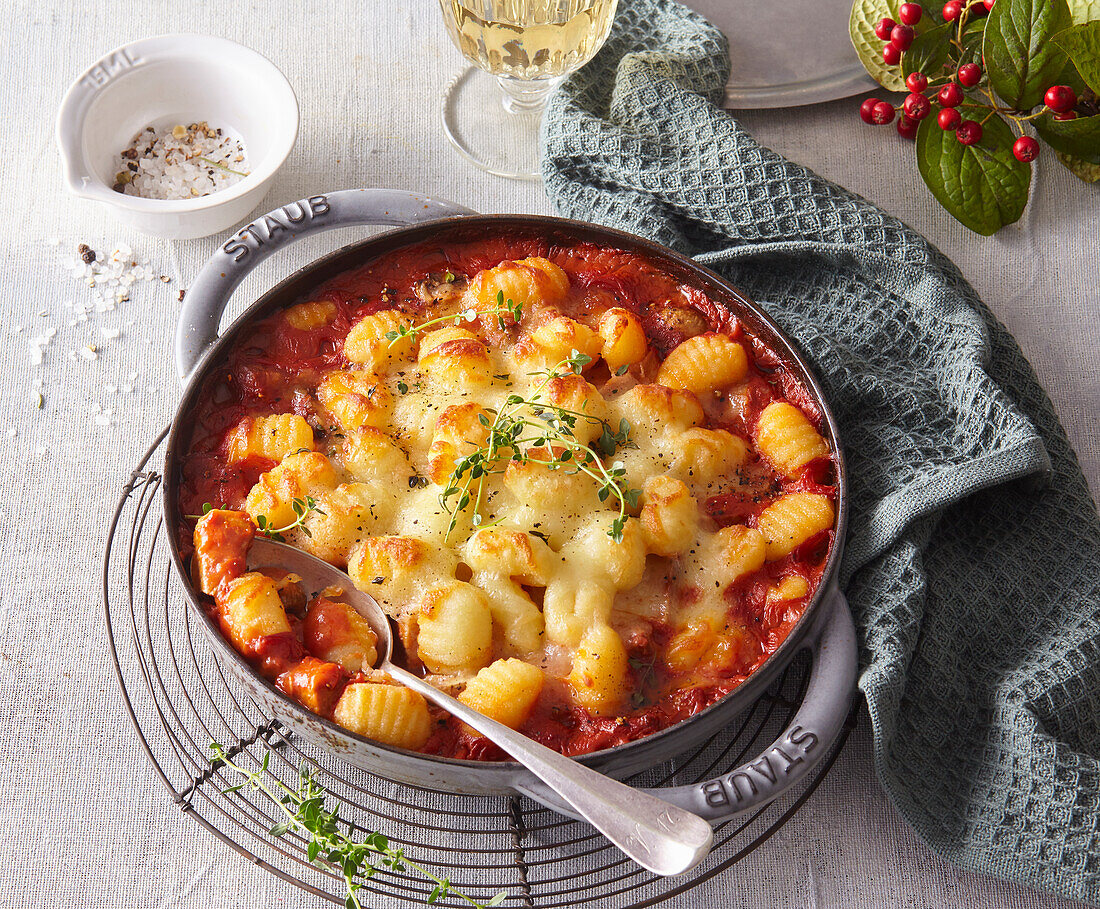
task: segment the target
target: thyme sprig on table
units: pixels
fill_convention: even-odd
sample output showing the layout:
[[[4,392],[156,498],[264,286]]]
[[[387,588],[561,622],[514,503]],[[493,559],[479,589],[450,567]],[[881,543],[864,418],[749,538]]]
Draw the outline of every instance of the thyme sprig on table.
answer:
[[[498,291],[495,308],[482,311],[472,308],[466,309],[456,314],[437,317],[412,325],[399,325],[397,329],[386,332],[384,336],[391,347],[402,339],[415,340],[425,329],[448,322],[458,326],[464,321],[471,323],[482,317],[496,315],[499,327],[503,330],[508,326],[503,317],[505,313],[510,314],[516,323],[522,319],[522,303],[516,303],[510,298],[506,300],[502,291]]]
[[[293,788],[267,773],[270,753],[265,753],[258,771],[250,770],[235,763],[221,744],[212,741],[209,746],[212,753],[211,766],[213,770],[224,768],[243,778],[241,782],[222,791],[227,794],[246,789],[261,791],[279,807],[285,818],[268,830],[272,836],[281,837],[292,831],[307,839],[306,853],[309,861],[320,867],[328,866],[342,873],[347,890],[344,909],[363,909],[357,893],[365,882],[380,868],[396,872],[413,869],[435,885],[426,900],[430,905],[451,894],[479,909],[497,906],[507,897],[506,891],[499,892],[487,903],[482,903],[453,888],[447,878],[440,877],[407,857],[402,849],[391,846],[385,836],[377,832],[369,832],[361,839],[354,839],[352,825],[338,817],[338,808],[329,812],[325,807],[326,790],[317,783],[313,771],[304,763],[300,765],[297,785]],[[341,824],[347,825],[347,834],[341,830]]]
[[[619,502],[619,512],[607,534],[617,543],[622,543],[628,509],[636,508],[641,491],[628,487],[624,464],[617,460],[608,465],[606,461],[622,448],[637,447],[630,439],[631,426],[627,420],[621,419],[617,428],[607,421],[587,413],[560,407],[542,398],[551,380],[571,373],[580,375],[593,358],[574,349],[570,356],[549,369],[533,373],[544,378],[530,395],[509,394],[500,409],[487,408],[487,413],[479,414],[479,421],[489,431],[485,444],[457,460],[440,497],[441,506],[450,514],[446,537],[456,528],[459,514],[471,504],[471,488],[474,484],[472,524],[477,527],[482,523],[480,508],[484,492],[483,477],[504,473],[511,462],[540,464],[551,470],[565,469],[569,474],[584,473],[599,483],[596,494],[602,503],[613,496]],[[578,420],[600,425],[602,431],[591,447],[583,443],[574,435]],[[532,449],[548,452],[545,458],[532,454]]]

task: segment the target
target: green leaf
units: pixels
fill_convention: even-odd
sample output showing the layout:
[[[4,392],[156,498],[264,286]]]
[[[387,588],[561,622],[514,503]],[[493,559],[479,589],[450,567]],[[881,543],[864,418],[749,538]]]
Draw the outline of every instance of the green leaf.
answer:
[[[1100,21],[1094,21],[1062,31],[1054,36],[1053,40],[1068,56],[1072,60],[1085,83],[1095,92],[1100,93]]]
[[[958,67],[965,63],[975,63],[982,66],[982,52],[984,35],[987,17],[975,17],[968,20],[961,33],[960,40],[962,47],[957,63]]]
[[[1068,4],[1074,24],[1079,25],[1091,21],[1100,20],[1100,0],[1069,0]]]
[[[953,29],[953,24],[943,24],[927,29],[917,36],[910,48],[902,54],[901,66],[906,77],[912,73],[921,73],[931,80],[940,75],[949,58],[951,47],[949,37]]]
[[[1030,165],[1016,160],[1011,150],[1014,137],[1007,124],[995,114],[984,124],[984,134],[980,143],[970,146],[960,145],[954,132],[941,130],[933,116],[922,121],[917,134],[916,149],[918,169],[926,184],[943,207],[966,227],[982,235],[990,235],[1000,228],[1019,219],[1027,202],[1031,173]]]
[[[861,62],[871,77],[889,91],[905,92],[906,88],[900,68],[895,66],[887,66],[882,57],[884,43],[874,34],[874,27],[883,17],[897,18],[897,5],[886,0],[855,0],[850,16],[849,27],[851,42]]]
[[[1041,137],[1055,150],[1092,164],[1100,164],[1100,115],[1088,117],[1078,117],[1072,120],[1055,120],[1049,111],[1032,122]]]
[[[1060,162],[1076,176],[1086,183],[1097,183],[1100,179],[1100,164],[1092,164],[1087,162],[1059,152],[1055,152],[1056,156]]]
[[[1007,104],[1019,110],[1029,110],[1040,103],[1044,92],[1064,68],[1067,59],[1062,49],[1051,41],[1052,36],[1069,26],[1072,21],[1066,0],[999,0],[990,12],[985,29],[983,52],[990,85]]]

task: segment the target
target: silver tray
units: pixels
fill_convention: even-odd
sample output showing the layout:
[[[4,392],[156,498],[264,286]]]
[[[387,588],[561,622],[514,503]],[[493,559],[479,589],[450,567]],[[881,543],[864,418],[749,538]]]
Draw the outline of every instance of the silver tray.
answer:
[[[731,76],[726,89],[725,107],[736,109],[778,108],[814,104],[852,96],[875,88],[876,84],[865,72],[850,42],[848,31],[851,0],[796,0],[753,2],[746,0],[683,0],[687,5],[704,16],[727,35],[730,44]]]

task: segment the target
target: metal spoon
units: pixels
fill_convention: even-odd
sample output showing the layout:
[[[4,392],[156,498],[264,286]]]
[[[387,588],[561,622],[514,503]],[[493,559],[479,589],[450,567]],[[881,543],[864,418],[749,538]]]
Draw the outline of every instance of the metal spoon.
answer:
[[[346,573],[296,548],[258,537],[249,551],[249,568],[274,567],[300,575],[308,589],[319,590],[333,585],[344,589],[342,599],[362,614],[377,635],[378,668],[398,682],[408,686],[484,735],[546,784],[576,811],[634,861],[658,875],[675,875],[691,869],[709,853],[714,835],[709,824],[698,816],[606,776],[552,750],[462,704],[424,680],[391,662],[393,638],[389,620],[373,597],[355,588]]]

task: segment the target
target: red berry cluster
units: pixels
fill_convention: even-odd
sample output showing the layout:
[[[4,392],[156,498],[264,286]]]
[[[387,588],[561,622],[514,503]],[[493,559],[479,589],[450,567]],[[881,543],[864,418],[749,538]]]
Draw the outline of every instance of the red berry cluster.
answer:
[[[960,64],[953,78],[937,88],[933,102],[926,94],[930,86],[929,78],[920,73],[912,73],[905,79],[909,93],[898,108],[877,98],[868,98],[861,104],[860,115],[864,122],[873,125],[884,125],[892,122],[898,112],[897,132],[906,139],[915,139],[919,123],[932,113],[933,103],[939,103],[937,122],[941,130],[954,132],[959,144],[967,146],[980,142],[983,134],[982,122],[972,119],[965,119],[958,109],[965,101],[964,89],[977,87],[983,78],[983,70],[976,62]],[[883,51],[883,61],[890,66],[899,64],[903,52],[911,46],[915,37],[914,26],[922,20],[924,10],[919,3],[903,3],[899,9],[900,24],[889,18],[883,18],[874,28],[876,36],[886,42]],[[1056,120],[1075,119],[1076,94],[1068,85],[1054,85],[1047,90],[1044,101]],[[948,22],[956,21],[964,12],[968,15],[985,14],[993,7],[995,0],[948,0],[943,9],[943,19]],[[1030,162],[1038,156],[1039,143],[1031,137],[1022,136],[1013,144],[1013,154],[1021,162]],[[981,109],[985,105],[970,105]]]

